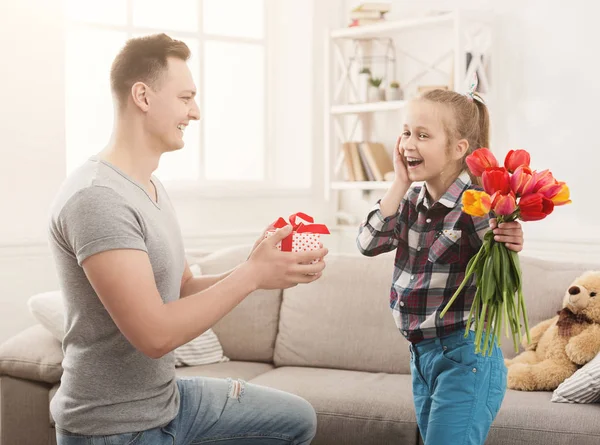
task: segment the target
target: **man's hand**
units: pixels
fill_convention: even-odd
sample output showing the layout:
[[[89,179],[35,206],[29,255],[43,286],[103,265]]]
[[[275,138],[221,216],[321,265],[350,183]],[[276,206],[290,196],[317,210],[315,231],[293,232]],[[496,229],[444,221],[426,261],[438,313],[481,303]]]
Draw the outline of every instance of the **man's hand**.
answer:
[[[275,234],[259,242],[248,259],[248,266],[253,271],[250,275],[255,282],[256,287],[262,289],[284,289],[295,286],[300,283],[309,283],[319,279],[325,266],[324,257],[329,252],[324,248],[303,252],[281,252],[275,245],[289,235],[293,229],[288,225],[276,230]],[[316,260],[314,264],[310,263]]]
[[[517,221],[505,222],[498,225],[496,219],[492,218],[490,221],[490,227],[493,231],[494,235],[494,240],[497,242],[501,242],[505,243],[506,247],[512,251],[519,252],[523,249],[523,233],[521,224]]]
[[[255,242],[247,258],[248,260],[255,250],[265,237],[267,231],[269,230],[270,226],[269,226],[263,230],[260,236]]]

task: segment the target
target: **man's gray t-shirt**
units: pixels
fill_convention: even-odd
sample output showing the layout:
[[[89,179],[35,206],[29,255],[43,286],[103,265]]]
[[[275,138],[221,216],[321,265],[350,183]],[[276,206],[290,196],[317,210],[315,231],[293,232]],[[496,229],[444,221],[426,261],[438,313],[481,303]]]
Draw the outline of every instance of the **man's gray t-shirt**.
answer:
[[[165,303],[179,299],[185,259],[181,234],[174,210],[161,183],[153,176],[158,198],[156,203],[141,185],[110,164],[93,157],[72,174],[62,186],[52,209],[49,238],[65,304],[65,326],[63,372],[60,388],[52,400],[50,408],[57,426],[70,432],[87,435],[108,435],[139,431],[165,425],[176,416],[179,408],[179,395],[176,382],[173,352],[158,359],[151,359],[131,345],[115,324],[90,284],[81,265],[86,258],[104,251],[118,249],[135,249],[147,252],[151,263],[157,288]]]

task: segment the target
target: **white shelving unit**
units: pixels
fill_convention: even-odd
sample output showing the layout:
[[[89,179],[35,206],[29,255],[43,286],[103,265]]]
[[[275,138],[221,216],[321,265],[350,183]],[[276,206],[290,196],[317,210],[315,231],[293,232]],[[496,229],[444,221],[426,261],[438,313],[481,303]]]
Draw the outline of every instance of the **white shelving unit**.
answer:
[[[337,105],[333,105],[330,110],[330,115],[354,114],[371,113],[381,111],[388,111],[401,110],[406,105],[406,101],[402,100],[397,100],[395,101],[388,101],[360,103]]]
[[[340,208],[340,194],[362,191],[363,195],[388,189],[390,181],[347,181],[344,177],[344,159],[342,144],[348,141],[357,141],[355,134],[360,129],[362,139],[376,141],[379,136],[371,134],[375,124],[380,119],[389,119],[385,115],[391,113],[400,120],[408,100],[366,102],[359,101],[357,78],[358,71],[364,66],[371,66],[374,57],[369,52],[382,42],[393,50],[393,56],[386,56],[396,64],[398,53],[418,67],[410,78],[386,80],[401,80],[401,86],[410,86],[404,91],[405,99],[409,99],[431,72],[438,76],[447,76],[447,85],[458,92],[465,92],[477,71],[481,90],[489,95],[490,83],[487,75],[491,44],[491,17],[488,13],[453,11],[430,16],[400,20],[392,20],[364,26],[331,30],[325,38],[325,75],[324,132],[325,198],[336,211],[335,221],[331,221],[331,226],[342,232],[351,232],[354,225],[348,211]],[[429,59],[427,54],[410,52],[415,40],[410,34],[415,32],[428,32],[443,33],[444,38],[435,40],[442,54]],[[365,215],[357,215],[357,222]],[[340,224],[340,219],[350,226]],[[397,65],[391,72],[396,73]]]

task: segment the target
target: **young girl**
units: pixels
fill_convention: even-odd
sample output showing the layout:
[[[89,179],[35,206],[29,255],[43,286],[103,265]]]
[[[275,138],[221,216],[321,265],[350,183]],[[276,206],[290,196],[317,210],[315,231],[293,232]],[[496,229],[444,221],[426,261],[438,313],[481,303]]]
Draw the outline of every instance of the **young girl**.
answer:
[[[475,354],[474,331],[464,338],[466,322],[476,289],[474,283],[465,287],[443,319],[439,315],[463,280],[468,261],[481,247],[484,234],[492,227],[496,241],[505,242],[508,248],[518,252],[522,249],[523,236],[519,222],[504,223],[499,226],[487,217],[473,217],[462,212],[461,197],[465,190],[476,188],[466,166],[465,158],[477,148],[489,146],[489,120],[487,108],[480,97],[472,92],[465,95],[450,91],[434,90],[409,103],[404,127],[393,154],[395,178],[390,188],[370,212],[360,228],[357,240],[358,247],[364,255],[373,256],[396,249],[390,304],[397,326],[410,343],[412,380],[417,422],[425,445],[444,445],[483,444],[504,397],[506,386],[506,369],[501,351],[496,344],[490,357]],[[411,186],[414,181],[425,181],[423,186]]]

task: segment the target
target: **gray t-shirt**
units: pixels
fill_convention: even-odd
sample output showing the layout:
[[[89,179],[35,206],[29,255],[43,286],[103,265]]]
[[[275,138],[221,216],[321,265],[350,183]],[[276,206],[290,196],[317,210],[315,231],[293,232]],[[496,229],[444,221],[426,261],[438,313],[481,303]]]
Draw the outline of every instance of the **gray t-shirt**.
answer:
[[[51,402],[50,409],[57,425],[70,432],[88,435],[108,435],[139,431],[165,425],[176,416],[179,408],[179,394],[177,388],[173,352],[158,359],[151,359],[131,345],[115,324],[90,284],[81,265],[86,258],[103,251],[118,249],[135,249],[147,252],[151,263],[157,288],[165,304],[179,298],[185,258],[181,234],[174,210],[161,183],[152,177],[159,198],[156,203],[141,185],[107,162],[92,157],[65,181],[53,205],[49,233],[50,244],[57,270],[65,305],[65,326],[63,372],[60,388]]]

